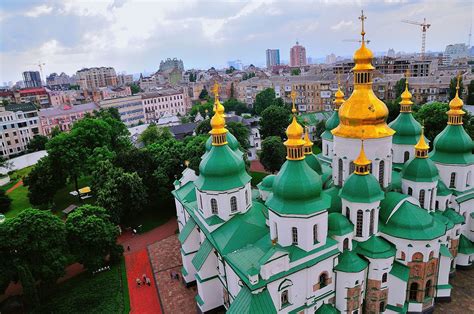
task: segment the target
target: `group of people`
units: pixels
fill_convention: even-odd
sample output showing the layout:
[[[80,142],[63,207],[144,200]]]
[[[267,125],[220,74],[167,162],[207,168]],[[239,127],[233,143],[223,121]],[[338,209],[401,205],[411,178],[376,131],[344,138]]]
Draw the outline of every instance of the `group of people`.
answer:
[[[140,287],[142,284],[145,285],[151,286],[151,280],[150,278],[145,275],[147,274],[143,274],[142,279],[143,277],[143,281],[139,278],[136,279],[137,286]]]

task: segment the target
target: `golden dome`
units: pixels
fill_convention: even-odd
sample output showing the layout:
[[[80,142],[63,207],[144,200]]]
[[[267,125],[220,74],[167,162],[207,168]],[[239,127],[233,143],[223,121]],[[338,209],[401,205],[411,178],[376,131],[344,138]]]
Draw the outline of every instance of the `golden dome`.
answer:
[[[424,134],[424,127],[422,127],[422,131],[418,143],[414,146],[415,150],[415,156],[418,158],[428,158],[428,154],[429,146],[426,142]]]
[[[215,97],[214,109],[213,107],[214,114],[210,121],[211,129],[210,133],[212,137],[212,145],[219,146],[227,144],[227,140],[226,133],[229,131],[225,127],[226,123],[224,113],[225,108],[220,102],[218,96],[218,90],[219,86],[216,81],[212,89],[214,93]]]
[[[296,93],[294,90],[291,92],[292,104],[292,112],[293,114],[292,121],[286,130],[287,140],[283,143],[287,148],[287,159],[292,160],[299,160],[304,159],[303,147],[306,141],[302,139],[304,130],[302,126],[297,122],[296,115],[297,111],[295,105]]]
[[[400,106],[400,112],[412,112],[411,107],[413,104],[412,100],[411,102],[412,95],[408,89],[408,72],[407,74],[405,84],[405,89],[403,93],[401,95],[401,99],[403,99],[399,102]]]
[[[371,162],[367,157],[365,153],[363,141],[362,140],[359,156],[354,160],[355,168],[355,173],[364,175],[369,173],[369,167],[368,167],[371,163]]]
[[[462,124],[462,117],[465,113],[466,112],[462,110],[463,105],[463,101],[459,96],[459,91],[460,75],[458,75],[457,81],[456,92],[455,96],[449,103],[450,110],[447,112],[448,118],[448,124],[452,124],[457,125]]]
[[[334,110],[337,111],[338,111],[341,106],[344,102],[345,101],[344,98],[345,95],[344,94],[340,88],[340,84],[338,84],[338,89],[335,94],[335,99],[333,102],[334,106]]]
[[[312,152],[312,146],[314,145],[312,141],[310,140],[309,135],[308,129],[307,126],[305,130],[304,141],[304,153],[307,154],[311,154]]]
[[[355,65],[352,70],[354,71],[361,70],[373,70],[375,69],[372,64],[373,55],[372,51],[368,48],[367,47],[364,40],[362,40],[362,43],[360,48],[355,52],[353,57],[354,59]]]

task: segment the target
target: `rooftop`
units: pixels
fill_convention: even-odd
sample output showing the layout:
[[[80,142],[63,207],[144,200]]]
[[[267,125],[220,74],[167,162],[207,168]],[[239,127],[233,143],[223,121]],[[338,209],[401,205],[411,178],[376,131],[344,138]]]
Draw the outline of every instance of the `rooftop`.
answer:
[[[39,110],[39,116],[47,118],[48,117],[53,117],[61,115],[68,114],[83,112],[88,111],[98,110],[100,108],[93,102],[90,103],[70,106],[68,106],[42,109]]]

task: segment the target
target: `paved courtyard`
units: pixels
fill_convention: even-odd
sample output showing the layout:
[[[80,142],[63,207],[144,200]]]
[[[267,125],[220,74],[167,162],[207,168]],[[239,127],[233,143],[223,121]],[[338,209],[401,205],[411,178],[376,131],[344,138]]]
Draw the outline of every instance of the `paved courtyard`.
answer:
[[[447,313],[451,314],[466,313],[474,313],[474,269],[466,270],[461,270],[457,269],[456,272],[456,276],[450,280],[450,284],[453,286],[452,293],[452,301],[449,303],[440,303],[436,304],[435,311],[436,314],[443,314]]]

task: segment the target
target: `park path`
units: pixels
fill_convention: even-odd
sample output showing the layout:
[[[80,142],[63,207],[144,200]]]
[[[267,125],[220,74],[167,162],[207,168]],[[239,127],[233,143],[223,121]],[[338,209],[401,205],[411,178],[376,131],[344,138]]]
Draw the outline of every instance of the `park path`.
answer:
[[[250,166],[250,171],[256,172],[260,172],[267,173],[263,166],[259,160],[252,160]]]
[[[6,194],[8,194],[15,190],[17,188],[23,185],[23,180],[21,180],[19,181],[6,191]]]

